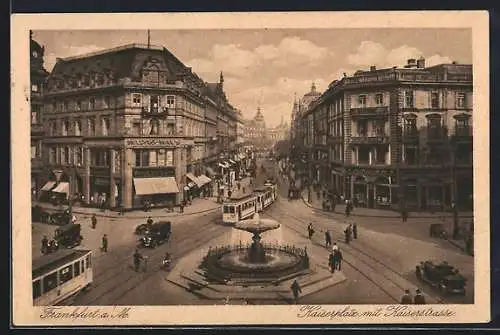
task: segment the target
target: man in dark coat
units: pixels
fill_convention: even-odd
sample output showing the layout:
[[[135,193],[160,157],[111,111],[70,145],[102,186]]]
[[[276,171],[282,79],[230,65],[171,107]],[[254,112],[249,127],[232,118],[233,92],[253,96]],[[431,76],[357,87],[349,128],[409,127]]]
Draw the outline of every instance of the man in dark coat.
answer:
[[[94,213],[91,218],[91,221],[92,229],[95,229],[97,224],[97,219],[95,213]]]
[[[301,294],[301,288],[297,280],[295,279],[291,286],[291,288],[294,298],[294,303],[296,303],[299,295],[300,292]]]
[[[328,262],[330,269],[331,273],[334,273],[335,271],[336,266],[335,261],[334,252],[333,252],[329,254],[329,258]]]
[[[347,227],[344,231],[345,239],[345,243],[348,244],[349,244],[351,237],[351,231],[349,227]]]
[[[329,231],[327,231],[329,230],[325,231],[325,240],[326,248],[327,248],[332,245],[331,235]]]
[[[108,246],[108,241],[107,234],[104,234],[102,238],[102,250],[103,252],[107,252]]]
[[[352,230],[353,238],[356,239],[357,239],[357,225],[355,221],[352,226]]]
[[[48,239],[46,235],[45,234],[41,241],[41,250],[42,254],[46,254],[48,249]]]
[[[339,271],[341,270],[341,266],[343,258],[343,257],[342,253],[340,249],[336,249],[334,252],[334,256],[335,268],[339,270]]]
[[[311,240],[314,233],[314,230],[312,226],[312,223],[309,223],[308,228],[307,226],[309,240],[310,238]]]
[[[406,289],[404,292],[404,294],[401,299],[401,304],[403,304],[408,305],[413,303],[413,299],[410,293],[410,290]]]
[[[426,304],[425,299],[425,298],[419,288],[418,290],[417,288],[416,293],[416,294],[414,298],[414,304]]]

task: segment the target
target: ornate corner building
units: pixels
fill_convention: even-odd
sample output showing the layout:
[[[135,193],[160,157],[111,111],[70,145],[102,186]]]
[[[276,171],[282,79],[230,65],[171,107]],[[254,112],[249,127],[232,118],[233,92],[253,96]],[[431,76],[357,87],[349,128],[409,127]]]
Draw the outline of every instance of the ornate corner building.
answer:
[[[356,200],[361,206],[382,208],[403,206],[420,210],[449,208],[453,201],[460,208],[472,210],[473,179],[472,170],[472,114],[473,110],[472,93],[472,66],[453,63],[426,67],[424,58],[416,60],[411,58],[403,68],[376,69],[373,65],[369,71],[358,71],[352,76],[346,76],[331,83],[326,91],[311,101],[307,94],[301,102],[296,102],[292,115],[292,156],[297,157],[295,164],[300,180],[308,184],[325,185],[334,193]]]
[[[182,203],[194,186],[201,187],[210,182],[217,173],[220,156],[231,154],[236,148],[238,115],[236,109],[229,103],[224,91],[224,79],[221,72],[219,83],[206,83],[166,49],[161,47],[134,44],[58,60],[46,79],[43,100],[43,116],[39,117],[43,140],[41,170],[36,189],[65,197],[74,196],[89,205],[105,202],[110,209],[122,206],[126,209],[142,207],[146,200],[159,206]],[[32,57],[32,70],[35,63]]]

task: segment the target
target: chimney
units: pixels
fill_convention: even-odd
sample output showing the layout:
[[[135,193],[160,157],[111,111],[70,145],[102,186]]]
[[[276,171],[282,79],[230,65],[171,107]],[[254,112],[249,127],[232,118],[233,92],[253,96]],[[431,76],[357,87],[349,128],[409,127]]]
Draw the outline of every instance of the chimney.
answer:
[[[406,64],[405,68],[415,68],[417,66],[416,61],[416,59],[408,59],[407,62],[407,66]]]
[[[376,66],[375,65],[371,65],[373,66],[370,66],[370,71],[375,71],[376,70]]]
[[[425,67],[425,59],[424,57],[420,57],[417,62],[417,68],[420,69],[424,69]]]

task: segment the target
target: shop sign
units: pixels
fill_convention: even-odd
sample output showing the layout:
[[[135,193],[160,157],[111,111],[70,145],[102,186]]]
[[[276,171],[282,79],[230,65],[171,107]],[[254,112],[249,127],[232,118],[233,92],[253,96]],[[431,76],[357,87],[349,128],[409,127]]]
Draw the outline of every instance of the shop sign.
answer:
[[[155,168],[134,168],[133,171],[133,177],[136,178],[144,178],[165,177],[175,177],[175,168],[171,167],[159,167]]]
[[[176,139],[154,138],[140,138],[136,139],[126,139],[125,144],[128,147],[148,147],[152,146],[171,147],[177,147],[181,145],[181,141]]]

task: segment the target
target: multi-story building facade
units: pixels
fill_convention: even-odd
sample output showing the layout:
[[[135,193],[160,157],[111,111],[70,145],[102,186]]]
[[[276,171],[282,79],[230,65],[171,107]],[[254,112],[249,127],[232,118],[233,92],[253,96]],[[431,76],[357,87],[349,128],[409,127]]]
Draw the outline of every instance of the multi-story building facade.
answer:
[[[127,209],[142,206],[146,200],[157,205],[180,204],[194,186],[203,187],[209,180],[204,174],[208,171],[214,171],[219,155],[230,147],[231,123],[235,123],[236,116],[224,93],[222,73],[219,83],[206,83],[201,79],[165,48],[133,44],[90,54],[57,60],[56,64],[47,81],[47,89],[44,95],[44,122],[46,133],[44,141],[45,180],[57,182],[54,192],[69,195],[80,194],[86,203],[105,202],[112,208],[122,205]]]
[[[39,191],[42,187],[44,182],[43,178],[42,146],[42,142],[44,134],[43,119],[43,98],[44,84],[48,73],[44,68],[44,48],[32,39],[32,34],[30,31],[30,111],[31,115],[30,119],[31,131],[31,188],[32,194],[35,198]]]
[[[403,68],[377,69],[373,67],[368,71],[357,71],[353,76],[332,82],[327,90],[302,113],[296,114],[294,131],[295,143],[303,142],[309,158],[308,172],[310,180],[329,187],[335,192],[356,200],[361,205],[369,207],[397,207],[403,205],[410,208],[426,209],[447,208],[454,201],[461,208],[472,208],[473,181],[472,176],[472,65],[444,64],[426,68],[424,59],[412,60]]]
[[[268,128],[267,131],[267,135],[268,139],[271,144],[278,142],[278,141],[289,140],[289,126],[287,122],[285,122],[283,117],[282,115],[280,124],[275,127]]]
[[[256,147],[261,147],[266,146],[268,142],[267,139],[267,129],[264,116],[263,115],[260,106],[257,109],[256,114],[253,119],[246,121],[246,142],[250,143]]]

